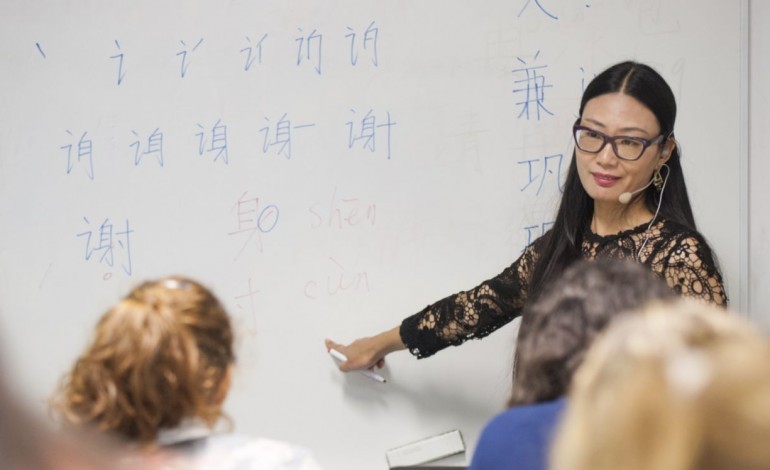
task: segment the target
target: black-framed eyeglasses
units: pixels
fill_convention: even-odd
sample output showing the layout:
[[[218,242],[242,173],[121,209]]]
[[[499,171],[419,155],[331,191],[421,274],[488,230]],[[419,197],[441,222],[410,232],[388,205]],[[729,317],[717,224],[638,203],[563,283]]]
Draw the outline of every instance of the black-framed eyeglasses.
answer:
[[[580,120],[578,120],[573,127],[573,133],[576,145],[580,150],[591,153],[598,153],[605,147],[607,143],[610,143],[616,156],[621,159],[631,161],[639,160],[649,146],[660,144],[666,137],[662,134],[652,139],[645,139],[640,137],[630,136],[609,136],[598,131],[579,125]]]

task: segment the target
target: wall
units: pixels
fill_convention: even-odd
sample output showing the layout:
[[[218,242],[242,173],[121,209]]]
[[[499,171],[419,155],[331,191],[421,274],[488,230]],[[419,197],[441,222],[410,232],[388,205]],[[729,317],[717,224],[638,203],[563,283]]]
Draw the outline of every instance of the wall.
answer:
[[[765,286],[770,282],[770,248],[767,243],[770,238],[770,217],[766,208],[767,194],[766,175],[770,174],[770,165],[767,160],[767,149],[770,144],[767,130],[770,126],[770,89],[767,82],[770,76],[770,35],[764,25],[770,24],[770,6],[766,2],[752,1],[749,8],[750,20],[749,57],[749,95],[748,110],[750,126],[749,136],[748,189],[749,194],[748,219],[749,248],[750,256],[748,260],[748,310],[752,319],[770,328],[770,313],[767,307],[770,303],[770,293]]]

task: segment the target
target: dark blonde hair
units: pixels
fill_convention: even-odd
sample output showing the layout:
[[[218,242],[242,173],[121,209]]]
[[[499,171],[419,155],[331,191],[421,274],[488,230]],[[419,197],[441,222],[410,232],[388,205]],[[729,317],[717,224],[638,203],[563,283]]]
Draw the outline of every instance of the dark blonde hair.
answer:
[[[747,322],[712,306],[690,300],[675,304],[651,306],[638,314],[618,319],[592,347],[574,379],[567,407],[551,451],[552,468],[556,470],[640,470],[655,469],[678,470],[762,470],[770,468],[770,367],[770,339]]]
[[[234,361],[232,327],[227,314],[217,298],[206,288],[191,279],[176,276],[140,284],[102,316],[96,327],[94,340],[64,379],[52,405],[67,424],[92,426],[143,444],[152,444],[160,428],[174,428],[185,418],[197,417],[212,427],[221,415],[221,390],[230,366]]]

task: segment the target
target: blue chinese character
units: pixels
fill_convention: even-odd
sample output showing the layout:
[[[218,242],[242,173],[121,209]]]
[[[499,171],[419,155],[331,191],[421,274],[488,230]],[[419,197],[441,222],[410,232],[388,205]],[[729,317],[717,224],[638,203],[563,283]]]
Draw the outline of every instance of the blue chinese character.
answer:
[[[262,63],[262,44],[266,38],[268,34],[264,34],[255,45],[251,46],[251,40],[248,36],[246,38],[250,46],[246,48],[240,50],[241,53],[246,53],[246,59],[244,69],[245,71],[249,71],[255,59],[258,61],[258,65]]]
[[[124,54],[117,40],[114,40],[115,44],[119,52],[119,53],[109,57],[112,59],[118,59],[118,72],[117,85],[121,85],[124,78],[125,78],[125,74],[123,71],[123,64]]]
[[[374,26],[373,20],[368,26],[364,33],[364,37],[362,43],[363,50],[371,55],[373,65],[378,67],[378,37],[379,29]],[[350,27],[345,28],[350,32],[344,36],[350,38],[350,61],[353,66],[357,65],[358,61],[359,51],[356,45],[356,32]]]
[[[134,148],[134,163],[137,167],[141,161],[141,160],[144,155],[150,155],[154,154],[160,166],[164,167],[163,152],[163,133],[159,132],[159,128],[156,128],[147,139],[147,143],[144,151],[141,151],[140,145],[140,140],[138,139],[129,146]],[[130,131],[138,138],[138,134],[134,130]]]
[[[539,184],[536,193],[539,196],[543,187],[545,180],[548,175],[555,175],[557,187],[561,193],[563,191],[561,173],[563,158],[563,154],[556,154],[554,155],[545,156],[542,160],[542,171],[537,175],[533,175],[533,169],[536,163],[540,163],[541,159],[534,159],[519,161],[518,164],[527,164],[528,170],[528,181],[526,185],[519,190],[523,191],[539,178]],[[557,167],[555,172],[553,166]]]
[[[525,116],[528,121],[530,118],[530,104],[536,104],[536,119],[540,120],[542,110],[548,114],[553,115],[544,105],[545,95],[544,93],[546,88],[550,88],[553,86],[546,84],[545,77],[540,74],[543,70],[547,68],[547,64],[538,66],[529,66],[522,68],[517,68],[512,70],[513,74],[522,75],[525,77],[516,79],[514,83],[518,86],[513,91],[514,94],[523,94],[523,99],[515,104],[522,107],[521,111],[517,117]],[[517,56],[517,60],[526,66],[527,62]],[[540,52],[535,53],[534,59],[537,60]]]
[[[269,125],[260,129],[264,136],[263,141],[262,150],[265,155],[273,147],[277,145],[276,154],[284,156],[287,160],[292,158],[292,129],[297,129],[315,126],[315,123],[304,124],[292,126],[291,122],[287,117],[287,113],[284,113],[275,125],[275,131],[271,140],[271,129]],[[264,121],[271,122],[266,116]]]
[[[314,68],[319,76],[321,73],[322,51],[322,41],[323,37],[315,29],[306,37],[303,35],[294,40],[298,43],[297,54],[297,67],[301,64],[303,60],[314,61]],[[302,33],[302,28],[298,30]]]
[[[181,78],[185,78],[187,70],[189,66],[187,62],[187,58],[188,54],[196,50],[200,46],[203,41],[202,37],[189,52],[186,48],[188,45],[182,40],[179,41],[185,48],[181,51],[176,54],[177,56],[181,56],[181,63],[180,72]]]
[[[221,156],[223,161],[226,165],[229,164],[229,160],[227,144],[226,126],[220,124],[221,119],[216,121],[215,125],[212,127],[211,132],[210,147],[206,149],[207,140],[206,137],[206,133],[202,131],[196,134],[199,138],[198,154],[202,156],[206,152],[216,152],[214,159],[215,163]],[[205,128],[199,123],[198,127],[203,130]]]
[[[79,237],[85,237],[86,242],[85,251],[85,260],[89,261],[96,252],[99,261],[97,262],[106,264],[110,267],[113,267],[115,263],[115,251],[124,256],[121,266],[123,272],[128,275],[132,275],[132,266],[130,242],[130,234],[133,232],[127,219],[125,223],[125,229],[116,231],[112,223],[107,218],[99,225],[95,235],[94,230],[90,230],[76,234]],[[82,218],[90,227],[90,221],[85,217]]]
[[[557,19],[559,18],[549,12],[541,5],[540,0],[535,0],[535,3],[540,10],[541,11],[549,17],[555,20],[559,20]],[[517,16],[517,17],[521,17],[524,11],[529,5],[531,1],[532,0],[526,0],[525,4],[524,5]]]
[[[91,140],[86,138],[87,132],[83,132],[77,144],[76,160],[73,156],[73,144],[70,144],[59,147],[67,151],[67,174],[70,174],[73,168],[75,163],[84,163],[86,166],[86,173],[91,180],[94,180],[93,149],[93,144]],[[71,136],[73,135],[68,129],[66,133]]]
[[[352,120],[347,122],[348,130],[348,148],[353,148],[354,144],[360,141],[362,148],[367,149],[373,153],[376,151],[376,141],[377,131],[384,128],[387,159],[391,159],[391,128],[398,123],[392,122],[390,113],[386,111],[386,118],[384,123],[378,124],[371,108],[360,121],[360,130],[357,135],[354,129],[357,125]],[[351,113],[356,114],[355,110],[351,109]]]

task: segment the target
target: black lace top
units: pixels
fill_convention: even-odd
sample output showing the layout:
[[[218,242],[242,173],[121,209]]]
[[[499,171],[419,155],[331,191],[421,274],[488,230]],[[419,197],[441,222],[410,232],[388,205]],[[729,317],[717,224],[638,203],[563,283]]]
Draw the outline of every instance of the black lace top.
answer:
[[[542,238],[528,246],[520,257],[500,274],[472,289],[446,297],[404,320],[400,328],[401,339],[412,354],[420,358],[428,357],[450,345],[458,345],[469,339],[487,336],[520,315],[527,299],[528,282],[541,246]],[[708,245],[699,233],[674,222],[659,220],[648,229],[647,224],[610,236],[600,236],[590,232],[585,235],[582,250],[583,258],[637,259],[665,281],[681,295],[705,300],[718,305],[726,305],[727,299],[721,275]]]

